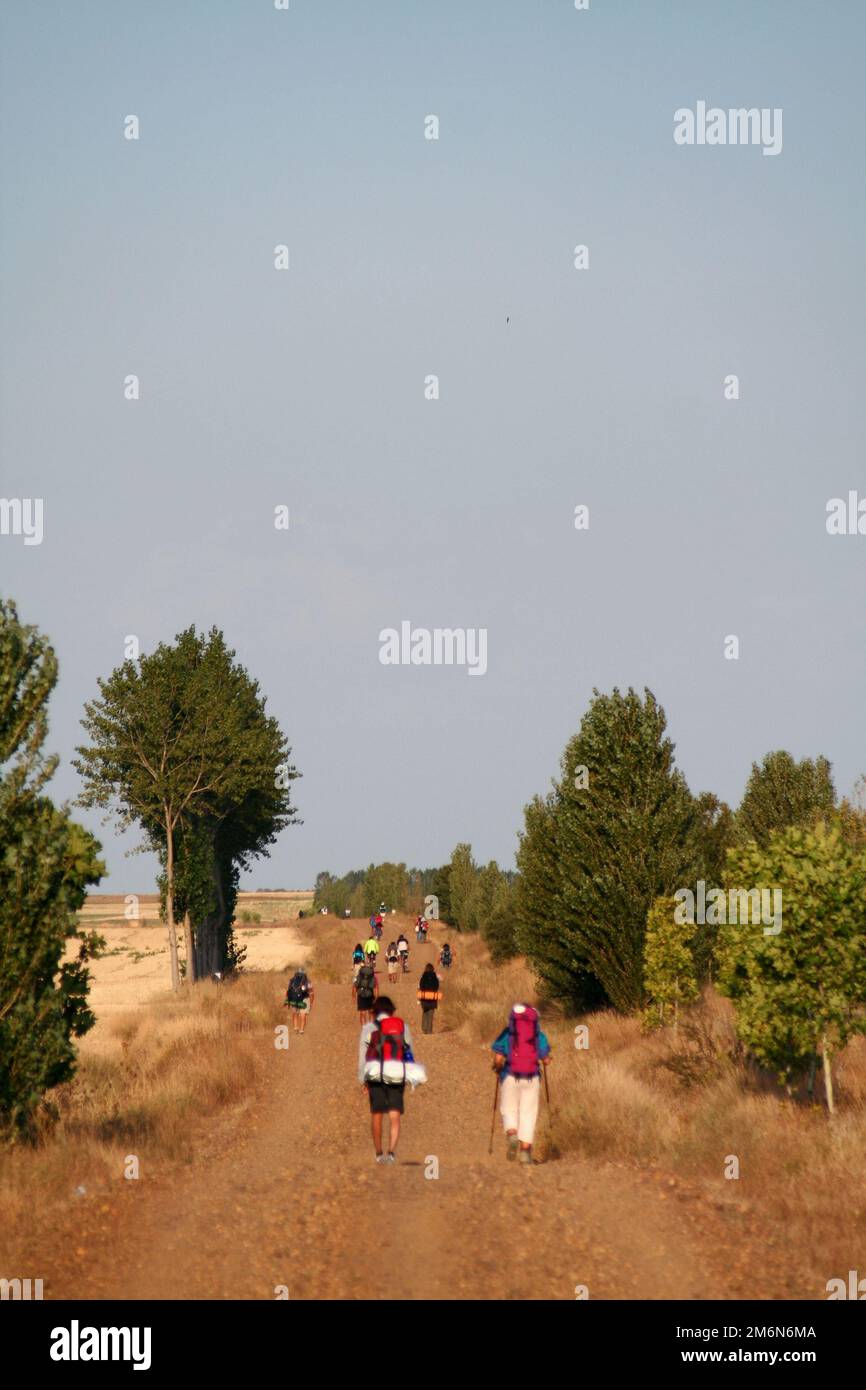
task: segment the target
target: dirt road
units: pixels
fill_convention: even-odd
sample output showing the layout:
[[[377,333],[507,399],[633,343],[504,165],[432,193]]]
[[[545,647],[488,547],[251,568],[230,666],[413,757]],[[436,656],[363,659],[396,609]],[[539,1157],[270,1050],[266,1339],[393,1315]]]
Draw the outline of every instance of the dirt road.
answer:
[[[46,1298],[273,1299],[282,1285],[291,1299],[575,1299],[577,1286],[585,1286],[590,1298],[755,1297],[755,1267],[768,1270],[769,1254],[680,1183],[629,1168],[572,1158],[522,1168],[506,1163],[499,1128],[492,1159],[486,1156],[494,1085],[486,1052],[454,1034],[421,1035],[415,996],[416,968],[392,990],[415,1035],[416,1053],[428,1066],[430,1082],[408,1096],[397,1165],[374,1164],[366,1097],[356,1079],[357,1025],[348,985],[321,985],[306,1035],[278,1051],[267,1036],[269,1083],[259,1097],[206,1128],[191,1165],[121,1183],[109,1193],[90,1193],[77,1207],[75,1228],[41,1238],[27,1253],[27,1268],[44,1277]],[[780,1274],[769,1280],[765,1297],[781,1297]]]

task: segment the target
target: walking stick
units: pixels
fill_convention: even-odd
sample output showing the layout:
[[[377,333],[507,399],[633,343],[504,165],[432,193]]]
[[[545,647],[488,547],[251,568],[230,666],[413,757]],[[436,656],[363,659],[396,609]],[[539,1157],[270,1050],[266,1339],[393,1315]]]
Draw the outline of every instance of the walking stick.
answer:
[[[500,1074],[497,1069],[495,1077],[495,1086],[491,1128],[488,1152],[488,1156],[492,1155],[493,1149],[493,1142],[495,1127]]]
[[[547,1073],[547,1067],[542,1063],[541,1068],[544,1080],[544,1084],[546,1100],[549,1112],[550,1106],[550,1097]]]

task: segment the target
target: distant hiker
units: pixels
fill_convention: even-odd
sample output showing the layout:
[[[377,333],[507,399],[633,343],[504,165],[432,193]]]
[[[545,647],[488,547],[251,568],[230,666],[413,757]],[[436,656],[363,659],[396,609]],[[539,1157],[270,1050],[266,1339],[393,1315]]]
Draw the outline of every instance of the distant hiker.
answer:
[[[537,1009],[518,1002],[512,1008],[507,1025],[492,1044],[494,1067],[500,1076],[500,1111],[507,1140],[507,1159],[514,1160],[519,1155],[521,1163],[532,1164],[531,1152],[539,1106],[541,1066],[546,1066],[551,1052],[549,1041],[541,1029]]]
[[[382,909],[376,914],[374,932],[377,939],[381,939],[383,931],[384,919]]]
[[[364,944],[363,948],[368,961],[374,962],[379,952],[380,948],[377,938],[371,935]]]
[[[298,969],[289,983],[286,998],[286,1002],[292,1012],[293,1024],[293,1031],[297,1034],[304,1034],[307,1015],[311,1010],[315,994],[313,985],[303,969]]]
[[[344,910],[343,915],[345,919],[349,919],[351,915],[350,910],[347,906]]]
[[[416,938],[419,944],[423,944],[427,938],[427,924],[426,920],[423,916],[419,916],[416,921],[415,927],[416,931]]]
[[[419,981],[418,992],[417,996],[422,1010],[422,1032],[426,1034],[432,1034],[435,1011],[442,996],[439,988],[440,979],[432,963],[427,963]]]
[[[408,969],[408,962],[409,944],[405,934],[401,931],[396,943],[402,966],[403,973],[407,973]]]
[[[359,1041],[358,1078],[367,1090],[370,1102],[371,1128],[377,1163],[394,1163],[399,1138],[401,1118],[404,1110],[404,1095],[407,1065],[413,1062],[411,1033],[408,1026],[396,1014],[394,1002],[384,995],[379,999],[375,1009],[375,1018],[362,1028]],[[375,1069],[383,1079],[387,1063],[400,1064],[392,1068],[401,1080],[368,1079],[366,1073],[371,1062],[380,1064]],[[389,1118],[388,1152],[383,1152],[383,1117],[386,1113]]]
[[[363,963],[365,956],[364,948],[361,942],[357,942],[354,949],[352,958],[353,964]]]
[[[454,952],[448,942],[445,941],[439,955],[439,963],[446,969],[450,968],[456,956],[456,952]]]
[[[375,1002],[378,992],[378,983],[375,970],[371,963],[367,962],[359,967],[353,986],[353,993],[355,997],[360,1023],[365,1024],[372,1019]]]
[[[392,941],[387,947],[386,956],[388,979],[390,983],[396,982],[399,963],[399,956],[396,943]]]

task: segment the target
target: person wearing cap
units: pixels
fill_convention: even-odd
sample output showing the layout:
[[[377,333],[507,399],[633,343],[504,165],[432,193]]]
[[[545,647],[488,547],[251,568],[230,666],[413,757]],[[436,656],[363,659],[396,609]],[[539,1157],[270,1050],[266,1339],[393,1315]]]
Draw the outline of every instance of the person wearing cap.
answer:
[[[541,1028],[538,1010],[520,1001],[513,1006],[506,1026],[492,1044],[494,1067],[500,1078],[500,1110],[507,1141],[506,1157],[511,1161],[519,1157],[521,1164],[532,1164],[532,1148],[539,1106],[541,1066],[547,1066],[551,1053],[550,1043]]]

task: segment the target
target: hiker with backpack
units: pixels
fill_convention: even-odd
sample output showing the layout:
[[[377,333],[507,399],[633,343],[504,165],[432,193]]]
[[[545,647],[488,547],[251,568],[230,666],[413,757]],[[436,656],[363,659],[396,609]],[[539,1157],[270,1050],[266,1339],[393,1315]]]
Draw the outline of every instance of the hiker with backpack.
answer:
[[[402,973],[408,973],[408,962],[409,944],[405,934],[401,931],[396,943],[398,952],[402,965]]]
[[[549,1041],[541,1029],[538,1011],[530,1005],[518,1002],[512,1008],[507,1025],[492,1044],[498,1082],[500,1110],[507,1141],[506,1158],[511,1161],[519,1157],[520,1163],[532,1164],[532,1147],[539,1106],[542,1067],[546,1067],[551,1053]]]
[[[386,958],[389,984],[396,982],[399,963],[399,955],[397,949],[396,943],[392,941],[387,947]]]
[[[293,1030],[296,1035],[304,1035],[307,1015],[311,1010],[315,995],[314,987],[303,969],[298,969],[289,983],[285,1002],[291,1010],[293,1022]]]
[[[439,955],[439,964],[446,969],[450,968],[456,956],[456,952],[452,950],[452,948],[447,941],[443,945]]]
[[[355,999],[360,1021],[362,1025],[372,1021],[375,1003],[378,993],[378,983],[374,967],[369,960],[359,966],[357,974],[353,983],[353,995]]]
[[[353,966],[364,962],[365,956],[363,945],[359,942],[357,942],[353,952],[352,960]]]
[[[426,1034],[432,1034],[435,1011],[442,996],[439,988],[440,979],[432,963],[428,962],[419,981],[417,997],[422,1011],[422,1032]]]
[[[375,1007],[375,1018],[362,1027],[359,1042],[358,1079],[368,1092],[371,1115],[371,1129],[377,1163],[395,1163],[400,1130],[401,1117],[404,1112],[404,1095],[406,1080],[414,1084],[413,1076],[420,1080],[426,1079],[423,1069],[414,1062],[410,1029],[396,1014],[395,1005],[390,998],[382,996]],[[389,1120],[388,1151],[383,1152],[383,1118],[387,1113]],[[394,1075],[386,1079],[388,1070]]]

